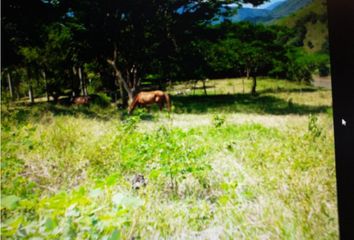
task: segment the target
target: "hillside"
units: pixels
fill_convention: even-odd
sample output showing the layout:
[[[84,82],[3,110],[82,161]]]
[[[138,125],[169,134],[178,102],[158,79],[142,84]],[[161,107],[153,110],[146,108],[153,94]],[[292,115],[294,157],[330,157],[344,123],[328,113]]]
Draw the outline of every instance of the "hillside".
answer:
[[[266,9],[262,9],[246,8],[241,8],[237,10],[237,14],[229,18],[232,22],[247,21],[256,22],[260,20],[261,19],[269,20],[271,19],[270,15],[270,11]]]
[[[309,5],[290,15],[284,18],[282,18],[274,22],[273,24],[284,25],[290,28],[294,28],[297,32],[299,37],[302,41],[305,50],[309,52],[318,52],[320,51],[328,53],[328,38],[327,15],[327,11],[326,0],[313,0]]]
[[[287,1],[286,0],[282,1],[276,2],[272,4],[265,8],[265,9],[270,10],[270,11],[274,9],[285,2]]]
[[[287,0],[285,1],[276,2],[265,8],[261,9],[253,8],[242,8],[238,9],[236,14],[228,19],[233,22],[248,21],[256,23],[268,23],[274,20],[291,14],[308,5],[312,0]]]
[[[312,0],[287,0],[289,1],[284,1],[283,3],[274,8],[271,12],[272,18],[275,19],[282,17],[287,16],[292,13],[304,7],[309,4]]]

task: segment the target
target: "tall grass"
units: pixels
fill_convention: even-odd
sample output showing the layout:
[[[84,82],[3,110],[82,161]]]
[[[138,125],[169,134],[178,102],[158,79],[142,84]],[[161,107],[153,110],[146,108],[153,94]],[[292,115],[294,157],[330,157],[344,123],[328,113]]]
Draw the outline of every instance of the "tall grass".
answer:
[[[6,238],[28,238],[35,236],[50,239],[64,236],[77,239],[116,239],[119,235],[122,239],[139,238],[206,238],[209,234],[223,238],[268,239],[333,239],[338,236],[337,231],[333,136],[326,126],[330,121],[321,122],[310,118],[307,130],[289,129],[282,131],[257,124],[231,125],[222,121],[217,116],[213,125],[193,128],[186,130],[162,126],[151,132],[136,131],[137,120],[119,121],[105,121],[71,116],[51,117],[46,116],[46,120],[39,124],[28,123],[19,127],[7,126],[2,129],[2,235]],[[131,188],[132,175],[143,174],[149,181],[147,187],[137,191]]]
[[[338,239],[335,179],[333,131],[331,113],[319,114],[315,111],[304,113],[300,116],[281,112],[285,121],[294,122],[301,118],[300,124],[286,124],[281,126],[250,122],[236,123],[230,118],[247,115],[223,111],[217,113],[205,112],[203,116],[192,115],[194,119],[188,118],[188,114],[160,114],[137,111],[135,115],[128,117],[112,108],[101,109],[96,106],[73,109],[69,107],[44,105],[11,109],[3,112],[1,141],[1,234],[4,239],[215,239]],[[132,187],[132,178],[141,173],[148,181],[146,186],[136,190]],[[260,90],[264,90],[278,98],[282,98],[282,90],[270,91],[273,81],[260,83]],[[307,100],[299,96],[303,92],[294,91],[294,103]],[[327,101],[329,96],[326,92],[323,99],[311,104],[315,107]],[[203,118],[209,118],[205,125],[191,124],[190,120],[199,121]],[[179,127],[173,123],[178,119],[187,121]],[[266,115],[276,123],[280,116]],[[305,98],[320,93],[310,90]],[[195,109],[202,108],[202,102]],[[261,112],[253,112],[251,117]]]

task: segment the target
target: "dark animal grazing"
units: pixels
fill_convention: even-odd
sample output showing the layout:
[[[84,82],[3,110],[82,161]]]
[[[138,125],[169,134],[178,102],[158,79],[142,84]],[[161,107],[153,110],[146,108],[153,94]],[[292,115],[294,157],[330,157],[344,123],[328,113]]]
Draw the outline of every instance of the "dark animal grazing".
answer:
[[[159,105],[160,110],[162,110],[164,104],[166,103],[166,107],[169,112],[171,107],[170,99],[169,95],[162,91],[158,90],[156,91],[140,92],[140,93],[136,95],[133,101],[130,105],[128,109],[128,113],[131,114],[137,106],[147,106],[155,103]]]
[[[136,190],[141,188],[143,186],[145,187],[146,186],[148,181],[147,182],[147,178],[146,180],[143,175],[139,174],[138,174],[134,176],[132,180],[132,188]]]
[[[85,105],[89,103],[91,99],[91,97],[89,96],[77,96],[79,97],[75,97],[72,99],[72,103],[76,105]]]

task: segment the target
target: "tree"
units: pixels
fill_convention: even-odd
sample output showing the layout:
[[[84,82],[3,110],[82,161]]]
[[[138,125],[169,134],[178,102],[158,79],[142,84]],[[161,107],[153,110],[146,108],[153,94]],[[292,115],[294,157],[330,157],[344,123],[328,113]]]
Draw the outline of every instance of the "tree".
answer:
[[[234,24],[226,23],[219,26],[223,33],[225,34],[215,47],[220,49],[217,53],[217,55],[221,56],[212,61],[214,66],[218,66],[218,64],[222,64],[228,68],[233,68],[235,72],[240,72],[244,71],[247,77],[251,76],[253,81],[251,90],[251,94],[256,94],[257,76],[269,74],[273,68],[273,63],[282,59],[284,54],[283,45],[285,40],[280,40],[283,35],[279,34],[280,28],[276,27],[277,28],[249,23],[245,22],[246,23]]]
[[[303,81],[308,83],[312,81],[312,74],[318,70],[320,74],[327,74],[329,70],[328,63],[328,55],[324,54],[309,54],[305,52],[302,48],[292,48],[288,50],[287,57],[288,57],[287,66],[287,78],[291,80],[298,81]]]
[[[42,65],[43,32],[46,32],[46,27],[56,21],[61,21],[64,14],[65,16],[65,8],[61,6],[62,1],[47,1],[35,0],[29,1],[11,0],[6,0],[2,5],[4,12],[1,23],[3,31],[2,37],[2,43],[3,55],[6,60],[1,63],[3,68],[11,66],[13,72],[22,73],[22,68],[26,68],[26,83],[29,89],[29,94],[31,101],[34,101],[33,88],[33,80],[36,79],[39,87],[39,75]],[[55,53],[52,53],[52,58],[56,58]]]
[[[141,80],[154,66],[151,66],[151,62],[158,63],[159,67],[157,70],[167,75],[168,71],[161,71],[161,69],[167,69],[175,67],[178,60],[178,56],[182,43],[187,36],[191,36],[201,25],[210,23],[217,13],[223,14],[227,15],[227,11],[220,13],[221,6],[233,3],[237,3],[240,1],[209,1],[185,0],[151,1],[144,0],[126,1],[105,1],[103,5],[101,1],[77,1],[72,2],[71,7],[73,14],[78,21],[83,23],[86,29],[91,47],[91,50],[98,49],[97,55],[104,59],[112,67],[116,79],[119,84],[126,92],[130,101],[139,87]],[[258,0],[243,1],[258,4],[264,2]]]
[[[176,78],[182,75],[185,69],[189,71],[184,75],[203,77],[209,74],[207,59],[204,51],[209,42],[210,35],[204,29],[213,22],[217,15],[228,16],[231,12],[230,4],[238,4],[242,0],[213,0],[209,1],[191,0],[136,0],[132,1],[116,0],[70,0],[53,1],[49,0],[13,1],[7,0],[3,5],[6,11],[2,16],[2,24],[6,36],[2,42],[9,46],[2,49],[10,49],[4,53],[10,61],[3,65],[22,66],[29,69],[27,75],[39,82],[44,81],[46,92],[61,92],[71,87],[73,92],[77,92],[81,88],[82,94],[87,94],[87,83],[85,79],[88,70],[83,66],[97,66],[96,70],[106,79],[110,79],[111,71],[121,91],[121,97],[127,96],[130,101],[138,90],[142,80],[148,75],[154,75],[166,79]],[[189,55],[200,65],[194,69],[190,69],[183,63]],[[184,43],[194,42],[198,47],[188,55]],[[246,0],[242,3],[262,4],[263,0]],[[189,50],[193,50],[193,45],[189,45]],[[110,71],[104,64],[111,67]],[[89,69],[91,76],[93,68]]]

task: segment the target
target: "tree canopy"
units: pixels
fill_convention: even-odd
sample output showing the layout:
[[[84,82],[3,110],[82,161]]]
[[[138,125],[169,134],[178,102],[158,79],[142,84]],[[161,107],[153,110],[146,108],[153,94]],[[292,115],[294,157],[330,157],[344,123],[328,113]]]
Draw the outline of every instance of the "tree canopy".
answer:
[[[313,67],[306,68],[313,60],[297,50],[296,44],[292,44],[290,36],[295,33],[285,27],[257,25],[249,23],[231,23],[226,20],[220,24],[214,24],[218,17],[234,14],[234,10],[230,6],[243,3],[262,4],[263,0],[137,0],[131,1],[113,0],[49,0],[13,1],[7,0],[3,2],[2,27],[3,31],[2,40],[3,58],[2,69],[16,76],[8,83],[14,82],[20,95],[25,95],[26,88],[20,86],[28,86],[30,91],[36,82],[36,94],[47,93],[55,98],[59,94],[67,93],[73,95],[86,94],[90,91],[104,91],[117,92],[124,101],[131,100],[144,80],[157,81],[200,79],[211,77],[224,77],[250,75],[255,78],[260,75],[269,75],[291,79],[308,79]],[[92,88],[87,90],[89,84]]]

